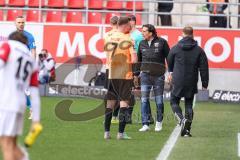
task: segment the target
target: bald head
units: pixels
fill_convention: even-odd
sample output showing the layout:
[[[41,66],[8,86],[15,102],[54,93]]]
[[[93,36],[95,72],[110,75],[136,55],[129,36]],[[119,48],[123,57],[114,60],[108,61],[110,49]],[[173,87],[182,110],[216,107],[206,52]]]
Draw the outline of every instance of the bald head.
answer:
[[[23,31],[24,30],[25,22],[25,18],[22,16],[18,16],[15,20],[16,29],[19,31]]]

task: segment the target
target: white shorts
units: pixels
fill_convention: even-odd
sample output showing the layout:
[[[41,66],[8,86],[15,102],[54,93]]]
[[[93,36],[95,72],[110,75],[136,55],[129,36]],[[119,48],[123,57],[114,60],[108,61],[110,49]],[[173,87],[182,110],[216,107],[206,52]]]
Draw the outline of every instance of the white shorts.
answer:
[[[0,136],[8,136],[15,137],[22,134],[23,128],[23,123],[24,115],[22,113],[18,113],[6,111],[0,110]]]

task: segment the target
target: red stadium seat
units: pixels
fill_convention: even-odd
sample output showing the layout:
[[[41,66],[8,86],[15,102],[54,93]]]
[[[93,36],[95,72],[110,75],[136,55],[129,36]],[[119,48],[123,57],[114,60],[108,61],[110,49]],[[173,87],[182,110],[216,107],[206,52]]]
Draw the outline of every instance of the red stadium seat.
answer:
[[[142,11],[143,9],[143,2],[135,2],[135,10],[137,10]],[[134,8],[134,2],[132,2],[128,1],[126,5],[126,9],[129,10],[133,10]]]
[[[135,13],[136,19],[136,25],[142,25],[142,15],[138,13],[136,15]],[[132,14],[126,14],[126,16],[130,15]]]
[[[18,16],[22,16],[23,14],[23,10],[18,10],[14,9],[16,10],[8,10],[7,13],[7,21],[15,21],[16,17]]]
[[[94,0],[89,0],[88,3],[88,8],[93,9],[102,9],[103,7],[103,0],[96,0],[98,1]]]
[[[39,6],[40,2],[39,4],[40,0],[29,0],[28,3],[28,7],[39,7]],[[45,4],[45,0],[41,0],[41,6],[43,7]]]
[[[48,4],[47,5],[48,7],[59,8],[63,8],[64,6],[64,0],[48,0]]]
[[[69,23],[82,23],[82,13],[77,11],[71,11],[67,12],[66,18],[66,22]]]
[[[84,0],[68,0],[67,7],[70,8],[84,8]]]
[[[0,6],[5,6],[6,2],[5,4],[5,0],[0,0]]]
[[[47,11],[46,18],[46,22],[62,22],[62,11]]]
[[[89,12],[88,15],[88,23],[91,24],[102,24],[102,14],[98,12]]]
[[[9,0],[9,1],[8,5],[11,6],[16,6],[21,7],[25,6],[25,0]]]
[[[110,24],[110,21],[111,17],[116,16],[120,16],[120,13],[116,12],[114,13],[106,13],[105,19],[105,23],[108,24]]]
[[[39,11],[37,10],[28,10],[26,16],[26,21],[33,22],[39,22]],[[40,23],[42,21],[42,17],[40,17]]]
[[[4,17],[3,19],[3,10],[0,10],[0,21],[3,21]]]
[[[123,6],[123,1],[121,0],[108,0],[107,3],[107,7],[105,8],[112,10],[119,10],[124,9]]]

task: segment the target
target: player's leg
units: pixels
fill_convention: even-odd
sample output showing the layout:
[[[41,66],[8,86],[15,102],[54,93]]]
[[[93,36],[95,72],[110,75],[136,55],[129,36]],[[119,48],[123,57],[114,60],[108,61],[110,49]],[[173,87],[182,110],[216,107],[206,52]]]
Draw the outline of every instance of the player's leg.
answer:
[[[192,97],[190,98],[185,98],[185,120],[186,118],[185,127],[185,136],[191,136],[190,132],[191,128],[191,126],[194,114],[193,109],[193,100],[194,98]]]
[[[129,101],[131,97],[132,80],[124,80],[120,79],[122,80],[117,80],[117,81],[116,85],[118,86],[117,93],[119,96],[120,102],[119,119],[119,128],[117,136],[117,139],[121,140],[122,139],[130,139],[132,138],[128,137],[125,131],[126,124],[129,123],[130,119],[129,110],[128,112],[129,105]]]
[[[153,77],[154,81],[153,88],[155,99],[157,110],[156,109],[157,113],[157,118],[156,120],[155,131],[161,131],[162,129],[162,124],[164,109],[163,97],[164,83],[165,78],[164,75],[163,76],[155,77]]]
[[[170,103],[171,105],[172,110],[174,114],[178,120],[179,124],[181,124],[181,122],[184,118],[182,112],[182,110],[179,104],[180,104],[180,99],[182,98],[175,96],[175,95],[171,93]]]
[[[21,146],[16,144],[15,152],[15,156],[17,160],[29,160],[28,152],[27,152],[25,148]]]
[[[131,124],[132,124],[132,118],[133,110],[135,103],[135,97],[132,93],[129,101],[128,113],[129,115],[129,121],[126,123]]]
[[[30,92],[29,90],[25,90],[26,98],[26,104],[27,108],[29,111],[29,118],[27,119],[32,119],[32,110],[31,105]]]
[[[104,138],[106,139],[110,139],[110,129],[112,117],[114,107],[115,107],[117,100],[116,94],[112,83],[113,83],[113,80],[109,80],[109,86],[108,91],[106,97],[107,101],[106,104],[105,113],[104,130],[105,130],[104,134]]]
[[[15,143],[17,142],[14,142],[15,138],[16,137],[5,136],[1,136],[0,138],[0,142],[3,155],[3,160],[16,160],[15,155]]]
[[[138,130],[142,132],[149,130],[150,129],[149,126],[150,108],[150,104],[149,99],[150,93],[152,86],[151,82],[150,77],[147,73],[141,73],[141,111],[142,123],[143,127],[140,129]]]

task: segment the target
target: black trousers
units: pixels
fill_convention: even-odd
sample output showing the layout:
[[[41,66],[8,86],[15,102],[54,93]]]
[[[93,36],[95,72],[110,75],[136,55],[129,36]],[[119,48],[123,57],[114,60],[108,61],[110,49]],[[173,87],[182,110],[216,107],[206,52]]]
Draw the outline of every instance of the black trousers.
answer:
[[[160,16],[161,22],[161,26],[172,26],[172,20],[171,15],[163,15],[159,14],[158,16]],[[159,25],[160,25],[159,20],[157,20],[158,24]]]
[[[176,117],[178,118],[179,122],[181,122],[181,120],[185,117],[185,119],[186,119],[190,122],[192,122],[193,118],[193,113],[194,115],[193,108],[193,103],[194,95],[190,98],[186,98],[185,96],[185,116],[184,115],[183,117],[181,106],[180,108],[180,103],[181,97],[178,97],[172,94],[171,95],[170,101],[171,107]]]

